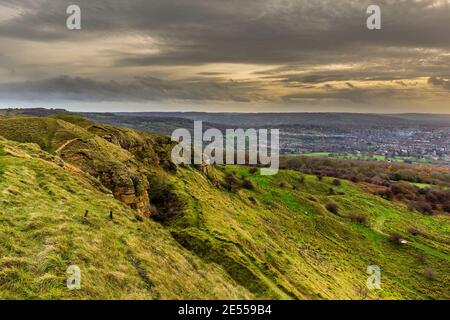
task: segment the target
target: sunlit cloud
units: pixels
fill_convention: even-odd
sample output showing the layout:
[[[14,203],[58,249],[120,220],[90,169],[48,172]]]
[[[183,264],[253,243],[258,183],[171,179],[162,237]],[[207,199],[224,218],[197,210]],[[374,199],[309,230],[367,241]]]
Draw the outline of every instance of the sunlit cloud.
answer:
[[[0,89],[3,101],[17,101],[22,105],[41,103],[60,103],[67,107],[84,104],[94,109],[96,104],[121,101],[150,106],[155,101],[178,107],[184,104],[199,111],[213,107],[235,110],[237,105],[242,111],[327,110],[334,104],[340,110],[368,112],[449,112],[450,36],[448,25],[450,18],[450,1],[435,0],[409,1],[380,0],[383,16],[383,29],[373,32],[365,28],[366,10],[371,1],[343,0],[337,5],[335,0],[308,1],[304,0],[220,1],[137,0],[132,2],[113,0],[77,0],[82,10],[82,30],[74,32],[65,29],[65,9],[71,1],[59,0],[0,0]],[[61,78],[64,85],[56,85]],[[147,78],[147,87],[141,84]]]

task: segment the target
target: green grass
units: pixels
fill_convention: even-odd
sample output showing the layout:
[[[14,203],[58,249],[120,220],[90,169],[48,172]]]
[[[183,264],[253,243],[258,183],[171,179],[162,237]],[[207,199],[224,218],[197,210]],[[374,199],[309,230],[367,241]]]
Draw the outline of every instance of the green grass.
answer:
[[[18,117],[8,117],[6,118],[0,118],[0,135],[7,139],[27,143],[36,143],[44,150],[52,154],[63,142],[76,138],[80,138],[86,140],[93,138],[95,136],[79,127],[68,122],[52,118]]]
[[[207,257],[213,252],[221,252],[226,243],[231,259],[219,259],[214,261],[223,265],[233,278],[239,279],[243,271],[251,273],[252,285],[247,288],[259,297],[314,299],[362,299],[359,288],[364,287],[367,276],[365,272],[368,265],[377,264],[382,268],[383,290],[369,292],[369,298],[380,299],[436,299],[449,298],[450,244],[448,217],[427,217],[407,209],[404,205],[387,201],[368,193],[352,183],[345,181],[335,190],[344,194],[332,196],[329,192],[333,179],[329,178],[319,181],[313,176],[305,176],[305,181],[301,183],[300,174],[292,171],[282,171],[275,177],[251,175],[246,167],[230,167],[225,170],[235,172],[238,177],[245,176],[256,184],[256,191],[242,190],[235,193],[217,189],[205,178],[194,170],[184,170],[179,178],[184,181],[197,208],[199,221],[194,229],[180,228],[174,223],[173,231],[184,246],[203,257]],[[388,236],[392,232],[401,232],[409,243],[401,246],[390,243]],[[348,218],[352,213],[368,217],[369,222],[367,226],[352,222]],[[325,209],[325,205],[329,200],[339,205],[339,215],[332,214]],[[423,230],[424,236],[416,237],[409,235],[407,229],[414,226]],[[427,268],[431,268],[438,274],[433,282],[422,275]],[[234,263],[240,264],[239,272],[234,272]],[[254,205],[248,198],[254,197],[258,204]],[[426,256],[426,262],[419,262],[422,255]],[[217,175],[223,177],[223,172],[217,170]]]
[[[70,114],[57,114],[50,117],[51,118],[62,120],[77,125],[81,127],[88,127],[95,124],[94,123],[94,122],[88,120],[76,115]]]
[[[222,268],[213,263],[205,262],[180,246],[164,228],[148,219],[141,219],[135,212],[109,196],[100,192],[80,175],[75,175],[44,160],[19,158],[6,155],[0,158],[0,166],[5,170],[0,182],[0,299],[184,299],[221,298],[234,299],[253,298],[252,294],[233,280]],[[69,291],[66,287],[66,270],[69,265],[78,265],[82,272],[82,290]],[[111,207],[114,213],[114,222],[107,218]],[[89,210],[88,218],[83,218],[85,210]],[[21,145],[13,144],[14,149]]]
[[[77,118],[63,119],[17,117],[0,119],[0,134],[17,142],[0,139],[0,299],[288,299],[450,299],[450,216],[425,216],[409,210],[401,203],[387,201],[344,179],[338,187],[333,184],[333,178],[325,177],[320,181],[314,176],[282,169],[276,176],[262,176],[242,166],[211,167],[207,175],[191,167],[179,168],[176,173],[163,172],[161,165],[166,161],[170,144],[160,136],[142,134],[129,129],[101,126],[85,130],[86,123]],[[114,198],[96,180],[85,176],[94,165],[100,172],[116,171],[124,181],[137,172],[161,175],[173,189],[176,196],[186,201],[186,209],[178,211],[173,219],[163,226],[143,217]],[[233,171],[240,180],[247,178],[255,185],[254,190],[241,189],[231,192],[222,186],[225,174]],[[382,273],[382,290],[365,292],[367,266],[380,265]],[[82,290],[68,291],[65,284],[67,267],[74,264],[80,266],[82,273]],[[79,165],[84,173],[73,172],[62,164],[57,147],[74,138],[75,142],[64,148],[64,159],[69,163]],[[391,232],[399,232],[408,242],[398,246],[388,239]],[[336,215],[325,209],[328,202],[335,202],[339,209]],[[352,222],[350,216],[366,216],[367,224]],[[407,230],[413,227],[422,230],[422,236],[413,236]],[[428,279],[423,272],[430,268],[436,273],[435,279]],[[86,163],[76,158],[80,150],[88,155]],[[101,137],[113,134],[116,143],[110,143]],[[108,219],[109,209],[114,211],[114,221]],[[83,217],[85,210],[89,210],[88,218]]]
[[[428,188],[430,188],[434,186],[432,184],[422,183],[411,183],[414,185],[418,187],[423,189]]]
[[[290,154],[291,157],[298,156],[322,158],[340,159],[345,160],[352,160],[375,161],[385,161],[389,160],[395,162],[399,162],[403,163],[405,162],[409,162],[422,165],[432,165],[433,163],[432,161],[422,158],[410,156],[403,156],[387,157],[383,155],[379,155],[375,154],[371,155],[365,154],[360,154],[350,153],[340,154],[325,152],[313,152],[315,153],[294,154]]]

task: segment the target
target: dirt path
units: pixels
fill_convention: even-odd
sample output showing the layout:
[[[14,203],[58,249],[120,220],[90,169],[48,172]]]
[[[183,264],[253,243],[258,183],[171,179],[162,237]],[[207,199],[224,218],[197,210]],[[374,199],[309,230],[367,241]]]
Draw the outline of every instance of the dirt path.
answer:
[[[60,151],[63,149],[71,143],[75,141],[82,140],[79,138],[75,138],[67,141],[58,148],[55,152],[56,153],[62,152]]]

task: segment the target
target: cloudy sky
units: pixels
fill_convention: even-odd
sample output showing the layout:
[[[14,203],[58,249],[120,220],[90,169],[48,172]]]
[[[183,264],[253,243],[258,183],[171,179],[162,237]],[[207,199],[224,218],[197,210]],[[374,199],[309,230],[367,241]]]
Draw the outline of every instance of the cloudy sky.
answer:
[[[291,111],[408,112],[450,113],[450,0],[142,0],[0,0],[0,107],[37,106],[96,111],[115,110],[167,110],[276,112]],[[71,31],[66,28],[66,8],[73,3],[81,7],[82,30]],[[371,4],[380,5],[382,12],[382,30],[368,30],[366,26],[366,9]]]

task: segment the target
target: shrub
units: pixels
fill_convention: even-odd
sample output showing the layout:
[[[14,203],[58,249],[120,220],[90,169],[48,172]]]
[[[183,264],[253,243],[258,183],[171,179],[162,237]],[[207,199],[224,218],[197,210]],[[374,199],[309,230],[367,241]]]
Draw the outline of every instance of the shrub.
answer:
[[[447,203],[443,205],[443,210],[448,213],[450,213],[450,202]]]
[[[226,173],[224,180],[225,186],[229,191],[233,191],[237,189],[241,186],[241,183],[234,173]]]
[[[408,232],[415,236],[423,235],[423,232],[420,230],[414,227],[412,227],[408,229]]]
[[[279,183],[279,187],[282,188],[286,187],[285,186],[285,184],[286,183],[283,182]]]
[[[303,175],[298,178],[299,183],[303,184],[305,182],[305,178]]]
[[[255,184],[250,179],[246,178],[244,179],[243,179],[242,183],[242,187],[249,190],[254,190],[255,188]]]
[[[436,278],[436,274],[433,269],[429,268],[427,268],[424,273],[424,275],[426,278],[430,280],[434,280]]]
[[[249,199],[249,201],[256,205],[257,204],[257,200],[252,196],[251,196],[247,199]]]
[[[252,175],[257,173],[258,172],[258,168],[256,167],[252,167],[249,169],[249,173],[252,174]]]
[[[423,214],[430,215],[434,214],[433,213],[433,207],[429,203],[420,201],[414,201],[409,203],[409,209],[411,210],[415,210]]]
[[[338,214],[339,213],[339,209],[337,204],[333,202],[328,202],[326,205],[326,209],[330,212],[334,214]]]
[[[393,233],[391,233],[389,237],[391,242],[395,244],[401,244],[403,239],[403,238],[400,233],[395,232]]]
[[[369,224],[368,223],[368,218],[366,216],[354,214],[349,216],[350,221],[358,223],[365,225]]]
[[[394,195],[392,191],[390,190],[385,190],[387,191],[382,191],[378,192],[378,196],[379,195],[385,199],[391,201],[394,199]]]
[[[334,186],[340,186],[341,184],[341,180],[337,179],[334,179],[332,183]]]
[[[318,181],[322,181],[323,180],[323,176],[321,175],[317,175],[316,177]]]

